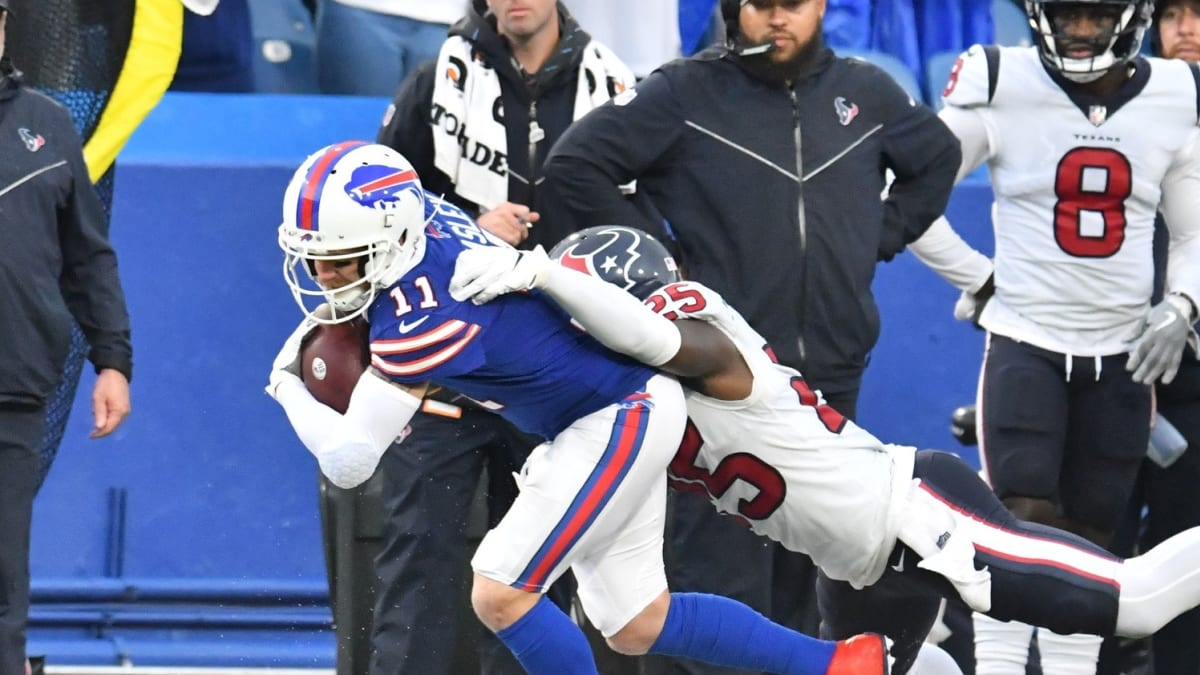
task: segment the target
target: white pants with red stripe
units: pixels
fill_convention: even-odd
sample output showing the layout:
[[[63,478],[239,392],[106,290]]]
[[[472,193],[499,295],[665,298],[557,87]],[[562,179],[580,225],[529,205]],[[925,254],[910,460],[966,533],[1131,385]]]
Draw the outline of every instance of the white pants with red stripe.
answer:
[[[568,568],[573,569],[586,615],[606,638],[616,633],[667,588],[662,556],[666,501],[666,468],[680,444],[686,417],[685,402],[678,382],[663,376],[654,376],[642,391],[577,421],[551,441],[534,450],[517,479],[521,492],[502,521],[485,536],[472,561],[473,570],[484,577],[530,592],[542,592]]]

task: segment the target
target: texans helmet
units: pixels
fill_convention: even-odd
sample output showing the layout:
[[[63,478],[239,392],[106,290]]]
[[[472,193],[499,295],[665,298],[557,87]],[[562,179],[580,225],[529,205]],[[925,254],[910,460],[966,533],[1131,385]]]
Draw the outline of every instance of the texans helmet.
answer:
[[[1094,81],[1109,71],[1130,61],[1138,56],[1145,33],[1151,23],[1154,6],[1153,0],[1025,0],[1026,12],[1035,31],[1035,40],[1041,59],[1047,66],[1073,81],[1083,83]],[[1107,14],[1113,18],[1113,29],[1091,41],[1091,55],[1083,58],[1073,58],[1064,53],[1072,41],[1064,32],[1063,15],[1079,11],[1091,12],[1093,17]]]
[[[549,257],[565,267],[586,273],[618,286],[643,300],[660,288],[681,278],[676,262],[665,247],[652,236],[638,229],[616,225],[603,225],[585,229],[563,239],[549,252]]]

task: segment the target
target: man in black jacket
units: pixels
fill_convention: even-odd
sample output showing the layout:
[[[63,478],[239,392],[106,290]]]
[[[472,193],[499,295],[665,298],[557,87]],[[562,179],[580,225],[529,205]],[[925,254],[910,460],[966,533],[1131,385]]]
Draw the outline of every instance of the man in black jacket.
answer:
[[[427,190],[438,193],[478,218],[479,225],[516,247],[550,246],[575,230],[572,222],[547,199],[541,188],[547,151],[574,119],[635,83],[632,73],[609,49],[593,40],[556,0],[474,0],[466,16],[452,27],[437,60],[426,63],[404,79],[376,140],[399,151],[412,163]],[[455,662],[457,606],[467,569],[466,519],[485,462],[488,468],[489,525],[495,525],[516,496],[511,476],[541,439],[523,434],[485,407],[447,390],[432,393],[412,421],[410,437],[388,450],[381,462],[384,542],[376,561],[377,593],[370,672],[380,674],[450,675]],[[489,673],[522,672],[510,654],[492,636],[482,634],[482,670]],[[551,591],[562,602],[563,587]]]
[[[717,290],[767,338],[780,361],[801,371],[836,410],[853,419],[862,375],[880,329],[871,287],[876,261],[890,259],[923,233],[946,206],[961,156],[956,139],[931,111],[915,102],[882,70],[861,61],[838,58],[822,44],[821,31],[825,0],[722,0],[728,43],[666,66],[569,129],[552,151],[545,170],[550,189],[582,227],[608,223],[654,226],[622,200],[618,185],[635,179],[673,228],[687,276]],[[675,517],[675,550],[682,563],[671,580],[677,587],[718,592],[744,601],[786,622],[794,609],[782,605],[798,594],[787,582],[801,575],[784,567],[798,564],[795,558],[715,519],[704,501],[678,496]],[[716,559],[686,552],[714,547],[729,553],[736,539],[740,553]],[[889,168],[896,178],[886,199],[880,200]],[[782,586],[771,597],[769,579]]]
[[[70,340],[72,316],[78,322],[90,344],[89,358],[98,372],[93,393],[94,439],[111,433],[129,412],[129,381],[132,365],[129,323],[114,253],[107,241],[107,221],[84,164],[80,139],[67,112],[54,101],[21,86],[21,74],[3,54],[3,35],[8,16],[8,0],[0,0],[0,152],[5,159],[0,165],[0,229],[4,242],[0,252],[0,407],[0,675],[22,675],[25,671],[25,629],[29,606],[29,552],[32,506],[38,483],[38,469],[46,402],[58,383]]]

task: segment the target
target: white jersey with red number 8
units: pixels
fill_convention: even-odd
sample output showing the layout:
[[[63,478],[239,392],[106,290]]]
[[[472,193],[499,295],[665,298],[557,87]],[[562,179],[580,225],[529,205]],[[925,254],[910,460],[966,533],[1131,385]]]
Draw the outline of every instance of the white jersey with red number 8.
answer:
[[[1006,47],[990,52],[977,46],[964,53],[952,71],[943,96],[948,110],[941,116],[962,137],[954,124],[977,114],[987,132],[986,160],[995,197],[992,214],[995,239],[995,294],[979,321],[990,331],[1058,352],[1092,356],[1121,353],[1139,333],[1150,301],[1154,274],[1152,246],[1156,212],[1163,207],[1177,249],[1190,248],[1190,266],[1176,263],[1168,272],[1169,286],[1190,295],[1200,289],[1200,257],[1192,256],[1200,242],[1200,213],[1194,210],[1200,168],[1197,83],[1187,63],[1152,58],[1135,60],[1135,71],[1117,93],[1102,102],[1071,96],[1045,69],[1035,48]]]

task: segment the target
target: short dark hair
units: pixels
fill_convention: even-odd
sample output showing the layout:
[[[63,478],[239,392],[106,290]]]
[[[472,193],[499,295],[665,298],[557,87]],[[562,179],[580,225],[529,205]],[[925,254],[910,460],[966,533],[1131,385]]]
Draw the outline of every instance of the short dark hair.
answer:
[[[1185,0],[1158,0],[1155,5],[1152,17],[1152,23],[1150,29],[1150,49],[1153,56],[1159,57],[1163,56],[1162,49],[1161,29],[1159,23],[1163,14],[1167,8],[1176,4],[1182,3]]]

